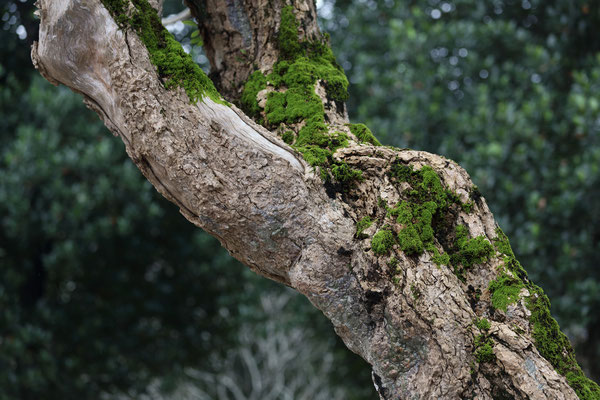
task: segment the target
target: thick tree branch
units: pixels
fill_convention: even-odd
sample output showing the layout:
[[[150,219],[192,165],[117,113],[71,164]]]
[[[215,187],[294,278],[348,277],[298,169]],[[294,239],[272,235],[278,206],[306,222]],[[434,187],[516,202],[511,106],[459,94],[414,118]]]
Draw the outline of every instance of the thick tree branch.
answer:
[[[38,0],[41,17],[40,41],[32,49],[34,64],[51,83],[66,85],[83,95],[86,102],[124,142],[129,155],[151,183],[192,222],[217,237],[232,255],[260,274],[296,288],[324,312],[347,345],[373,366],[374,380],[382,399],[413,398],[517,398],[572,399],[587,393],[596,397],[600,390],[582,374],[573,357],[572,349],[549,315],[543,292],[528,280],[484,201],[474,188],[466,172],[450,160],[428,153],[382,147],[364,125],[347,125],[344,105],[347,83],[318,30],[313,1],[301,1],[290,7],[282,3],[244,0],[230,2],[187,0],[194,15],[198,18],[218,85],[226,99],[243,105],[254,121],[233,105],[226,105],[200,77],[176,80],[184,57],[176,51],[143,0]]]

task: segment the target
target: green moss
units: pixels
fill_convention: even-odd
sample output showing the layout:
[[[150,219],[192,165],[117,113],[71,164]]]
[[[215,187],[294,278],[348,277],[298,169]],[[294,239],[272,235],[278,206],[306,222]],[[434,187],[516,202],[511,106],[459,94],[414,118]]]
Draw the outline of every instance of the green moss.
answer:
[[[516,303],[519,299],[519,294],[525,286],[521,281],[505,273],[503,273],[496,279],[490,282],[488,288],[491,294],[491,301],[494,308],[506,311],[509,304]]]
[[[259,92],[267,87],[267,78],[259,71],[254,71],[251,75],[244,87],[241,98],[241,107],[246,114],[252,117],[256,117],[260,115],[261,108],[258,104],[257,95]]]
[[[316,167],[323,166],[327,166],[332,153],[329,149],[314,145],[307,145],[305,146],[294,146],[294,148],[300,152],[309,165]],[[322,170],[325,174],[324,178],[327,176],[326,171]]]
[[[376,146],[380,146],[381,144],[375,137],[367,126],[363,124],[347,124],[352,134],[354,134],[361,143],[369,143]]]
[[[319,123],[324,125],[324,110],[321,100],[314,91],[303,87],[292,87],[284,92],[269,92],[265,108],[266,120],[269,125],[273,126],[277,126],[282,123],[289,124],[296,123],[311,118]]]
[[[371,247],[374,253],[378,255],[382,255],[387,254],[395,242],[393,233],[388,230],[384,229],[379,231],[372,237]]]
[[[488,337],[484,334],[479,334],[481,335],[476,336],[474,341],[475,349],[475,358],[479,363],[492,362],[494,361],[496,357],[493,351],[493,347],[494,343],[492,339]]]
[[[488,288],[491,294],[492,307],[506,311],[509,305],[518,301],[520,290],[528,286],[528,281],[524,281],[528,275],[517,260],[514,254],[507,238],[500,228],[496,228],[497,237],[493,239],[494,247],[502,256],[504,262],[502,266],[504,270],[501,273],[495,280],[491,281]]]
[[[440,254],[439,250],[435,247],[435,246],[431,245],[426,249],[429,251],[433,253],[432,260],[439,268],[442,265],[450,265],[450,256],[446,253]]]
[[[406,254],[411,255],[419,255],[423,253],[424,247],[423,243],[420,238],[419,234],[413,224],[400,230],[398,234],[398,238],[400,247]]]
[[[324,148],[328,148],[332,154],[337,148],[342,147],[347,143],[347,139],[343,136],[331,135],[328,134],[328,127],[323,123],[319,121],[317,117],[312,117],[307,122],[305,126],[299,131],[295,146],[300,146],[315,145]]]
[[[470,214],[472,211],[474,204],[471,200],[470,202],[464,203],[461,204],[461,207],[464,212],[468,214]]]
[[[294,142],[295,138],[295,136],[293,132],[291,131],[285,131],[282,136],[282,140],[286,143],[290,145]]]
[[[362,175],[362,171],[349,167],[347,163],[343,162],[337,162],[331,166],[331,172],[333,176],[338,182],[343,183],[347,183],[352,182],[356,180],[361,180],[363,179]]]
[[[410,288],[413,298],[415,301],[419,299],[421,295],[420,290],[413,284],[411,284]]]
[[[569,372],[566,374],[566,378],[570,386],[574,389],[578,396],[582,400],[596,400],[600,399],[600,389],[599,385],[594,382],[586,377],[580,369],[574,372]]]
[[[441,234],[440,241],[446,241],[445,236],[450,235],[453,229],[452,221],[448,219],[452,208],[454,213],[465,208],[458,195],[444,188],[438,174],[430,166],[425,166],[416,171],[412,166],[405,165],[401,160],[396,160],[390,168],[389,176],[398,182],[406,182],[411,186],[402,193],[407,200],[401,201],[394,209],[388,209],[388,215],[394,216],[401,226],[398,236],[400,248],[409,255],[420,255],[425,250],[432,253],[432,261],[437,265],[452,265],[456,274],[463,280],[465,270],[488,260],[494,252],[491,243],[482,236],[469,239],[466,227],[460,226],[455,228],[455,244],[442,255],[434,244],[436,232]]]
[[[497,237],[493,239],[494,245],[497,251],[506,256],[514,258],[515,256],[510,245],[508,238],[500,228],[497,228],[496,231]]]
[[[126,14],[127,7],[130,2],[127,0],[102,0],[102,2],[109,11],[117,24],[122,28],[126,28],[129,21],[129,19]]]
[[[410,183],[414,179],[417,174],[414,170],[412,166],[406,165],[397,159],[392,165],[390,169],[389,175],[394,178],[401,182],[406,182]]]
[[[268,94],[265,109],[265,126],[272,128],[305,122],[297,135],[285,134],[284,140],[302,154],[305,159],[310,165],[321,169],[321,175],[324,180],[335,179],[346,190],[351,183],[362,178],[362,172],[349,167],[346,163],[333,161],[333,154],[337,148],[348,146],[348,135],[342,132],[329,133],[325,120],[325,114],[322,100],[315,92],[315,83],[319,80],[323,82],[328,97],[335,101],[345,101],[348,96],[347,92],[348,82],[341,67],[337,63],[330,49],[325,42],[313,41],[300,41],[298,37],[298,23],[294,15],[293,6],[287,6],[282,9],[278,41],[280,58],[273,67],[273,71],[265,78],[255,72],[246,83],[242,101],[249,113],[261,112],[256,100],[256,94],[269,83],[278,90]]]
[[[498,236],[493,241],[496,249],[504,259],[503,268],[505,269],[496,280],[490,282],[490,291],[492,295],[492,305],[497,308],[506,310],[507,305],[518,300],[518,293],[525,287],[531,294],[525,298],[527,307],[531,313],[529,320],[532,330],[532,335],[539,353],[550,362],[557,372],[566,377],[569,384],[575,391],[581,400],[600,400],[600,387],[593,381],[585,377],[576,360],[574,351],[567,337],[561,331],[557,322],[550,313],[550,302],[543,290],[528,280],[526,272],[516,259],[507,237],[499,227],[496,231]],[[514,276],[507,275],[507,271],[511,271]]]
[[[398,235],[401,249],[408,254],[421,254],[425,248],[425,244],[433,242],[433,236],[432,219],[437,209],[437,205],[434,201],[429,201],[423,204],[417,204],[403,201],[395,209],[389,210],[391,215],[397,214],[397,222],[403,225]]]
[[[541,288],[532,284],[529,289],[532,294],[527,300],[528,307],[532,314],[530,318],[530,323],[533,329],[533,337],[535,341],[536,347],[542,356],[547,359],[560,374],[565,376],[568,382],[582,400],[596,400],[600,399],[600,386],[591,380],[585,377],[576,360],[574,351],[567,337],[561,332],[558,324],[554,318],[550,315],[550,301]]]
[[[476,324],[477,328],[484,331],[488,331],[491,327],[491,325],[489,321],[486,318],[476,319]]]
[[[482,236],[479,236],[472,239],[468,239],[468,231],[466,226],[461,225],[456,227],[456,249],[451,258],[452,265],[461,265],[468,269],[469,268],[476,264],[480,264],[490,259],[490,258],[494,252],[493,248],[489,241]]]
[[[314,85],[317,79],[323,81],[328,97],[335,101],[345,101],[348,97],[348,81],[342,69],[337,62],[329,46],[323,41],[299,41],[298,36],[298,24],[294,15],[292,6],[285,6],[282,11],[280,28],[278,41],[280,53],[280,59],[274,66],[273,72],[267,77],[270,83],[279,88],[284,86],[289,89],[293,87],[307,89],[314,92]]]
[[[404,192],[407,200],[400,202],[395,208],[388,210],[388,214],[395,217],[397,222],[402,225],[398,235],[400,247],[405,253],[412,255],[421,255],[425,249],[432,251],[436,248],[433,244],[434,236],[434,219],[437,215],[445,212],[451,202],[450,192],[444,189],[436,172],[430,166],[425,166],[416,172],[412,167],[404,165],[399,162],[394,162],[390,170],[390,176],[400,182],[408,182],[412,188]],[[436,260],[441,261],[447,257],[440,258],[439,251]]]
[[[373,221],[372,220],[369,216],[365,216],[357,222],[356,228],[357,230],[355,235],[357,238],[361,237],[363,231],[370,227],[371,226]]]
[[[298,39],[298,23],[293,12],[293,6],[286,6],[281,10],[280,27],[278,37],[279,46],[282,58],[287,59],[291,59],[301,52],[301,45]]]
[[[227,104],[220,96],[210,79],[184,50],[171,34],[163,27],[159,16],[154,8],[149,4],[148,0],[130,0],[134,7],[130,17],[127,16],[127,9],[130,2],[123,0],[102,0],[104,4],[120,27],[124,29],[129,28],[133,29],[147,48],[151,62],[156,66],[158,74],[161,78],[166,88],[180,87],[184,89],[191,102],[196,102],[206,96],[221,104]]]
[[[476,319],[475,324],[477,328],[485,332],[476,336],[474,342],[475,352],[475,359],[480,363],[489,362],[493,362],[496,358],[493,351],[493,347],[494,343],[487,333],[491,327],[490,322],[486,318]]]

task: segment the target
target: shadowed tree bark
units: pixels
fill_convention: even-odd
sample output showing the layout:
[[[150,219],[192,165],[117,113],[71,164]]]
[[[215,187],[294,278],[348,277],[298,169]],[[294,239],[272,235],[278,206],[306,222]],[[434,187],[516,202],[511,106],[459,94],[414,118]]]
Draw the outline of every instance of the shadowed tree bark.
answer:
[[[160,193],[177,205],[188,220],[217,237],[233,256],[258,273],[300,291],[329,318],[346,345],[372,365],[374,382],[381,399],[476,398],[599,399],[600,388],[582,374],[570,345],[549,312],[549,303],[543,292],[528,279],[482,197],[464,170],[446,158],[424,152],[381,146],[365,125],[349,124],[345,107],[348,83],[318,27],[313,0],[299,0],[291,4],[277,0],[185,0],[198,24],[212,68],[212,83],[160,24],[159,3],[146,0],[37,0],[41,19],[39,42],[32,47],[32,60],[42,75],[53,84],[64,84],[82,95],[86,103],[124,143],[131,159]]]

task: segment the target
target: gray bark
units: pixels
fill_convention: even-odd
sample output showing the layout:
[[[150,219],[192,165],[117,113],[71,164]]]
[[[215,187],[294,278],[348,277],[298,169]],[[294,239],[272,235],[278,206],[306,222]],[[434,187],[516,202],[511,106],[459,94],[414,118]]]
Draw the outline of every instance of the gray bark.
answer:
[[[65,85],[82,94],[84,100],[123,141],[131,159],[161,194],[177,205],[188,220],[217,237],[233,256],[260,274],[287,285],[306,295],[329,319],[347,346],[371,364],[381,399],[475,398],[492,399],[500,393],[519,399],[576,399],[575,392],[536,349],[524,299],[509,306],[507,312],[491,310],[488,285],[496,277],[503,257],[497,256],[466,271],[463,283],[448,266],[437,267],[427,251],[417,258],[405,255],[396,245],[393,249],[399,267],[389,266],[388,257],[373,254],[370,239],[356,239],[356,222],[364,215],[381,213],[377,205],[380,197],[395,205],[402,193],[386,173],[397,158],[416,168],[429,165],[438,173],[444,185],[458,194],[465,203],[473,186],[467,173],[454,162],[430,153],[358,144],[356,140],[336,152],[335,157],[361,169],[365,179],[348,193],[328,194],[318,173],[276,135],[243,114],[236,106],[226,107],[207,98],[193,105],[182,89],[165,89],[140,40],[132,30],[120,30],[99,0],[39,0],[41,23],[39,42],[32,49],[34,64],[49,82]],[[282,4],[276,1],[257,0],[215,1],[186,0],[199,20],[218,89],[231,102],[238,100],[244,83],[255,67],[268,72],[279,56],[275,41]],[[455,224],[465,224],[471,237],[495,238],[497,225],[484,199],[478,200],[472,212],[457,211]],[[481,364],[474,360],[474,338],[479,332],[472,323],[481,316],[490,319],[495,361]],[[313,0],[295,3],[302,37],[320,37]],[[322,95],[331,127],[348,132],[344,107],[329,103],[318,86],[316,92]],[[475,290],[483,295],[474,305],[470,300]],[[373,234],[378,227],[376,222],[366,233]],[[240,49],[245,49],[245,58],[239,60]]]

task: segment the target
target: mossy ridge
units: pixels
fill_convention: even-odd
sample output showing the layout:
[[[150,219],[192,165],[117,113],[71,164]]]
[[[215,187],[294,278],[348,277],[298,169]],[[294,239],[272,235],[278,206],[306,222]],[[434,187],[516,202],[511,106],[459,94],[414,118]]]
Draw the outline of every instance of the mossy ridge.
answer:
[[[381,144],[375,137],[369,128],[365,125],[361,123],[355,124],[347,124],[352,134],[357,137],[358,140],[362,143],[368,143],[377,146],[381,146]]]
[[[348,97],[348,80],[325,41],[300,41],[298,37],[298,24],[291,5],[282,8],[278,44],[281,58],[273,65],[273,70],[267,77],[259,71],[252,73],[244,87],[241,100],[241,108],[252,117],[258,117],[261,111],[256,94],[271,85],[278,90],[268,93],[264,111],[265,119],[258,121],[270,129],[278,128],[284,141],[302,154],[305,160],[313,167],[319,167],[321,176],[325,181],[334,180],[342,184],[342,190],[347,190],[353,182],[362,179],[362,171],[350,167],[347,163],[333,160],[333,154],[337,149],[348,145],[348,135],[343,132],[329,132],[329,127],[325,122],[325,111],[321,98],[315,93],[315,83],[320,79],[325,87],[327,96],[334,101],[343,103]],[[285,127],[302,123],[302,127],[296,134]]]
[[[558,373],[566,377],[569,384],[575,391],[581,400],[600,400],[600,386],[586,377],[577,362],[574,351],[567,337],[562,333],[556,320],[550,314],[550,301],[541,288],[534,284],[528,279],[525,271],[515,257],[507,237],[499,227],[496,231],[497,238],[493,240],[496,249],[504,258],[503,270],[498,278],[490,283],[490,291],[492,295],[492,306],[507,304],[518,301],[519,296],[514,294],[518,288],[526,288],[529,292],[529,296],[525,298],[526,306],[532,312],[529,320],[536,347],[542,356],[548,360]],[[494,296],[497,296],[496,305],[494,305]],[[508,276],[507,271],[513,274]]]
[[[415,171],[412,166],[404,165],[398,160],[392,164],[389,175],[399,182],[407,182],[412,188],[403,191],[408,200],[403,200],[392,209],[388,209],[387,214],[396,218],[396,222],[403,226],[398,233],[400,247],[407,255],[421,255],[425,249],[432,251],[434,244],[434,217],[447,211],[452,202],[450,192],[444,189],[438,175],[431,167],[427,166]]]
[[[511,275],[502,272],[498,278],[490,282],[488,289],[490,290],[491,296],[491,301],[492,305],[495,309],[499,309],[506,312],[509,305],[515,303],[519,300],[519,295],[521,291],[525,286],[521,280],[515,278]]]
[[[184,51],[181,45],[163,26],[156,10],[149,4],[148,0],[102,0],[102,2],[120,27],[133,29],[147,48],[151,62],[156,66],[158,74],[163,81],[165,88],[180,87],[184,89],[192,103],[200,102],[205,95],[217,103],[228,105],[221,97],[213,83],[197,64],[193,60],[191,56]]]
[[[406,199],[400,202],[393,209],[387,209],[387,214],[396,218],[396,222],[403,226],[398,233],[400,248],[408,255],[419,255],[426,251],[432,253],[432,261],[437,265],[452,265],[458,277],[464,280],[464,270],[488,260],[493,252],[493,247],[484,237],[468,238],[468,233],[465,226],[452,227],[448,226],[448,218],[451,208],[464,210],[464,206],[457,194],[443,187],[439,176],[429,165],[417,170],[398,159],[391,166],[389,175],[398,182],[407,182],[410,187],[402,192]],[[455,237],[455,243],[443,253],[438,250],[434,243],[435,236],[441,232],[447,232]]]

